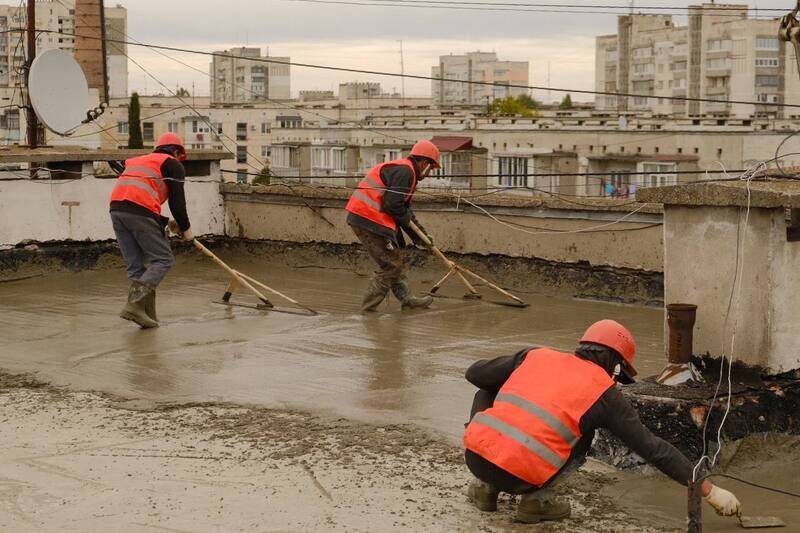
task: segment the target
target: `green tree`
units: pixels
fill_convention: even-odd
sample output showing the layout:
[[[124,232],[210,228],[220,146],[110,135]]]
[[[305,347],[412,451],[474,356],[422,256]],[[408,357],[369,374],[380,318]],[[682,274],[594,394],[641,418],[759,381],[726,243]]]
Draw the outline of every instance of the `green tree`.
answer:
[[[131,97],[128,109],[128,117],[129,133],[128,148],[135,149],[139,149],[144,147],[141,128],[140,117],[140,106],[138,93],[134,92]]]
[[[264,166],[256,177],[253,179],[252,184],[255,185],[269,185],[271,180],[271,174],[270,170],[268,166]]]
[[[177,97],[189,97],[191,96],[188,90],[183,87],[179,87],[175,93]]]
[[[567,93],[560,104],[559,105],[559,109],[568,110],[573,108],[573,103],[571,98],[571,94]]]
[[[525,117],[531,117],[535,114],[529,109],[519,102],[517,98],[509,96],[505,98],[495,100],[487,106],[487,112],[491,115],[517,115]]]
[[[522,94],[517,97],[517,101],[527,109],[535,110],[539,108],[541,104],[538,101],[527,94]]]

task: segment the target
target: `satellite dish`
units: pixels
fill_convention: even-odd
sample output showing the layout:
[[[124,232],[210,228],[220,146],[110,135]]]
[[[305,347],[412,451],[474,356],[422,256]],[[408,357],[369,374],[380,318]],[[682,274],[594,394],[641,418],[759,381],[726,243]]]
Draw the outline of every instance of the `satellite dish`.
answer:
[[[28,81],[29,99],[39,119],[54,133],[67,136],[72,134],[87,118],[87,112],[90,108],[88,83],[81,67],[71,54],[59,49],[50,49],[35,58],[30,69]]]

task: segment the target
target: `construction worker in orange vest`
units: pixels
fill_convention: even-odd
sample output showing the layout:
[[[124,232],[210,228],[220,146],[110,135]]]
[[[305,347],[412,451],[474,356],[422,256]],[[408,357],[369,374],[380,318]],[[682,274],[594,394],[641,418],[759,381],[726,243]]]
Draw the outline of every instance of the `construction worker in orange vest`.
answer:
[[[173,133],[166,133],[160,136],[152,153],[127,160],[123,171],[118,178],[110,198],[110,215],[117,240],[127,268],[127,274],[130,281],[128,300],[120,314],[122,318],[133,321],[143,328],[158,327],[155,299],[157,287],[175,262],[165,231],[167,227],[187,241],[194,239],[186,209],[184,190],[185,170],[182,163],[186,158],[186,151],[181,138]],[[161,216],[161,205],[168,201],[174,220]]]
[[[412,148],[408,158],[386,162],[373,167],[352,194],[346,206],[348,213],[347,222],[379,268],[371,280],[362,303],[362,311],[374,311],[391,290],[401,303],[403,308],[427,308],[433,301],[429,295],[418,297],[412,295],[403,271],[404,259],[401,250],[405,245],[403,230],[416,245],[420,238],[408,227],[412,221],[427,235],[426,231],[417,220],[411,207],[412,198],[419,181],[427,177],[430,171],[441,166],[439,149],[429,140],[420,140]]]
[[[570,515],[570,503],[555,497],[553,489],[584,463],[597,429],[605,428],[622,440],[629,448],[677,482],[687,486],[693,478],[693,464],[672,445],[656,436],[642,424],[634,407],[618,388],[616,383],[632,383],[636,372],[633,364],[636,348],[634,338],[626,328],[612,320],[600,320],[587,329],[574,353],[561,352],[548,348],[528,348],[514,355],[476,362],[466,371],[466,378],[478,388],[464,436],[466,465],[476,478],[468,488],[468,497],[480,511],[496,511],[499,491],[521,495],[516,516],[517,521],[528,523],[566,518]],[[740,512],[740,503],[732,493],[704,479],[701,490],[705,499],[720,515],[730,516]]]

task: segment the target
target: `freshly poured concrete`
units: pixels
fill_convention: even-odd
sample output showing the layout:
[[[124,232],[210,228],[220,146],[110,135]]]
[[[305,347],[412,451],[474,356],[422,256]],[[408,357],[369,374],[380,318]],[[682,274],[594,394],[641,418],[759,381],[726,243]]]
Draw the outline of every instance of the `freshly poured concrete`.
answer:
[[[312,318],[214,305],[228,281],[220,271],[201,258],[183,256],[158,293],[162,328],[145,332],[115,316],[124,300],[125,282],[121,269],[55,274],[0,285],[0,370],[35,373],[41,379],[68,389],[6,388],[0,379],[0,527],[15,530],[321,530],[531,530],[510,523],[514,507],[504,499],[499,515],[483,515],[466,504],[462,493],[470,477],[460,461],[457,444],[474,390],[463,378],[464,369],[477,358],[509,354],[532,343],[570,349],[589,322],[609,316],[629,326],[638,339],[642,375],[657,373],[663,365],[660,310],[523,295],[533,305],[523,310],[452,299],[437,299],[431,311],[401,313],[395,300],[370,317],[356,312],[366,278],[353,272],[304,264],[279,265],[248,256],[227,257],[236,267],[323,312]],[[594,463],[574,478],[568,490],[575,516],[557,531],[678,530],[684,526],[685,490],[667,479],[617,472]],[[732,458],[729,470],[754,481],[799,491],[797,439],[766,446],[751,443]],[[722,480],[741,497],[747,514],[777,514],[793,527],[800,523],[800,508],[795,501]],[[707,531],[737,531],[735,520],[717,518],[705,507]],[[427,287],[441,273],[410,271],[415,288]],[[110,398],[74,391],[98,391],[114,395]],[[458,285],[448,284],[446,293],[460,295]],[[161,403],[187,406],[159,409]],[[195,401],[218,405],[193,407]],[[240,290],[234,298],[248,299]]]
[[[157,401],[222,401],[304,409],[379,421],[410,422],[458,436],[475,390],[463,378],[464,370],[476,359],[511,354],[534,343],[571,350],[584,329],[594,320],[611,317],[629,326],[638,340],[642,373],[655,374],[662,369],[661,310],[523,295],[532,305],[526,310],[458,299],[437,298],[431,311],[402,313],[394,298],[375,315],[362,315],[357,310],[368,279],[349,271],[326,268],[289,268],[246,257],[229,257],[236,267],[322,313],[313,318],[241,308],[227,308],[211,302],[221,297],[227,283],[224,273],[209,261],[194,256],[181,259],[157,293],[161,328],[145,331],[116,317],[127,293],[122,269],[55,274],[0,286],[0,311],[3,317],[0,367],[12,371],[33,371],[51,383]],[[441,273],[411,271],[412,287],[420,290],[433,284]],[[452,281],[441,292],[461,297],[463,290]],[[253,302],[241,288],[232,299]]]

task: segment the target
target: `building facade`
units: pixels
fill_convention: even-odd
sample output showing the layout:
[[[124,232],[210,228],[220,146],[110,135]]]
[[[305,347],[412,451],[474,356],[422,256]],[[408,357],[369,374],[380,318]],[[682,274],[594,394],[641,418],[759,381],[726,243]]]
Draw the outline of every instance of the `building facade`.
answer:
[[[25,5],[0,5],[0,107],[4,108],[0,114],[0,143],[20,142],[21,118],[20,110],[8,105],[22,105],[23,68],[27,54],[27,42],[24,30],[27,26],[27,13]],[[37,54],[50,49],[61,49],[75,54],[75,38],[68,35],[75,32],[76,22],[75,0],[38,0],[36,4],[36,28],[42,32],[37,35],[36,44]],[[121,43],[109,43],[106,50],[106,59],[110,97],[125,97],[128,91],[127,47]],[[127,28],[127,11],[123,6],[105,8],[105,24],[107,38],[125,41]]]
[[[529,82],[529,63],[521,61],[499,61],[496,53],[472,52],[462,55],[452,55],[440,56],[438,65],[431,68],[432,82],[432,100],[439,105],[454,105],[458,104],[477,105],[486,105],[495,99],[529,93],[525,87]],[[469,82],[482,82],[477,84]]]
[[[245,104],[275,100],[288,100],[290,96],[290,57],[261,56],[261,48],[241,47],[215,53],[210,66],[210,91],[212,102],[226,104]]]
[[[793,48],[777,39],[777,20],[748,19],[748,6],[713,4],[715,10],[706,10],[712,3],[689,7],[688,26],[675,26],[671,16],[657,15],[629,15],[619,17],[617,34],[596,37],[596,87],[597,92],[633,94],[637,96],[627,97],[605,94],[596,96],[596,108],[652,112],[660,115],[687,116],[751,117],[755,116],[778,117],[785,116],[782,108],[768,105],[784,103],[793,99],[791,90],[798,82],[786,79],[789,72],[796,71]],[[678,99],[686,97],[713,101],[687,101]],[[729,8],[719,12],[720,7]]]

